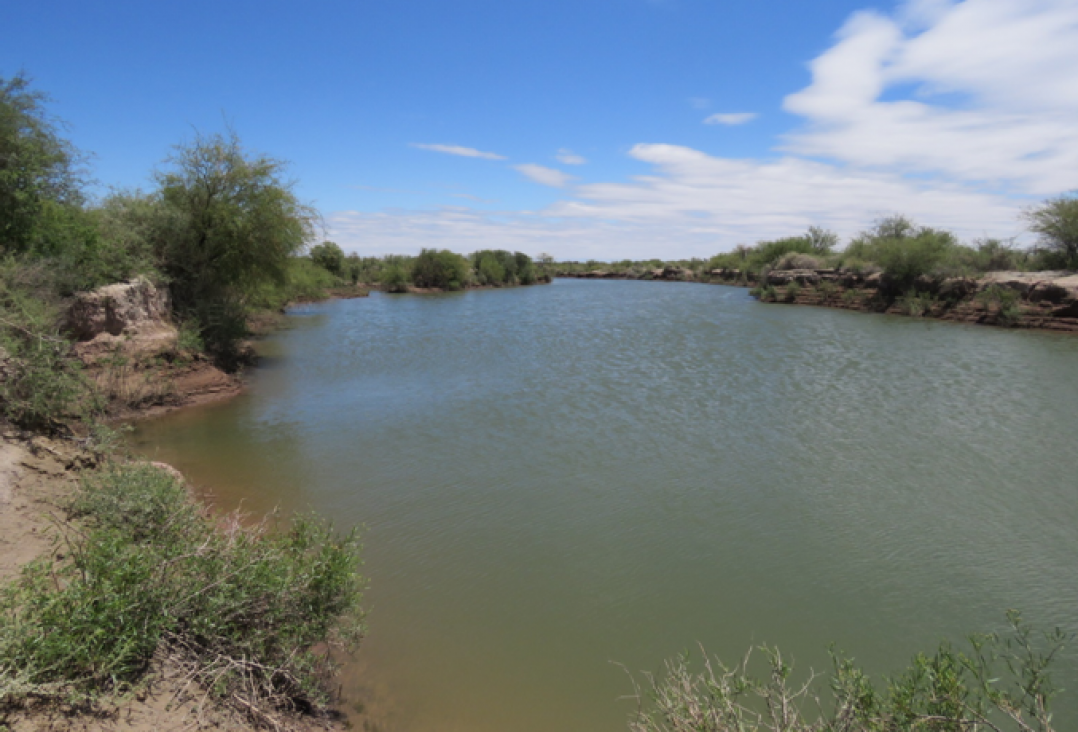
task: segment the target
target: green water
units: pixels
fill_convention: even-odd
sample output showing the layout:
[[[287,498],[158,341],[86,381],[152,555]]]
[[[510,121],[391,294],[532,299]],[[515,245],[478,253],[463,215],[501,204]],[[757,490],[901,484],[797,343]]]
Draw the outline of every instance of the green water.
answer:
[[[823,667],[833,641],[874,672],[893,671],[943,638],[1003,627],[1006,608],[1019,607],[1034,625],[1078,628],[1078,338],[756,303],[741,289],[678,283],[557,281],[550,286],[423,297],[382,296],[297,307],[287,328],[262,344],[266,355],[247,393],[228,403],[180,412],[140,425],[134,438],[142,451],[178,465],[222,507],[316,509],[343,527],[365,526],[370,633],[357,662],[345,675],[346,695],[388,731],[624,730],[632,687],[624,669],[655,670],[665,658],[700,644],[732,660],[753,643],[777,643],[803,666]],[[1078,663],[1071,648],[1060,667],[1059,729],[1078,727]]]

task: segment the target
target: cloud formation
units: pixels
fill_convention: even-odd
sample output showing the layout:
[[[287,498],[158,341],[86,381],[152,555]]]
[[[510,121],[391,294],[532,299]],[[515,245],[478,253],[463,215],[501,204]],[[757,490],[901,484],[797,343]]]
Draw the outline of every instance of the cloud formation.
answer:
[[[558,170],[535,164],[522,164],[513,166],[515,170],[521,173],[534,182],[550,187],[561,188],[566,186],[573,176]]]
[[[968,0],[960,3],[922,0],[906,4],[894,18],[870,11],[854,14],[839,32],[834,46],[810,64],[813,80],[809,87],[785,98],[784,109],[807,118],[807,126],[786,136],[784,150],[799,155],[822,157],[853,165],[905,172],[933,173],[1031,195],[1050,195],[1078,186],[1078,74],[1078,4],[1070,0]],[[889,91],[911,90],[897,98],[887,98]]]
[[[438,144],[412,143],[410,147],[457,156],[495,160],[505,160],[506,157],[495,153],[482,151],[472,148],[462,146]]]
[[[713,125],[723,125],[732,126],[741,125],[750,122],[758,116],[757,113],[744,112],[738,113],[719,113],[713,114],[704,119],[704,124]]]
[[[566,148],[561,148],[556,155],[556,159],[563,164],[572,165],[582,165],[588,161],[583,157]]]
[[[812,83],[782,99],[782,107],[802,121],[778,140],[774,156],[740,159],[719,157],[682,145],[664,143],[634,144],[626,154],[649,170],[624,180],[577,185],[546,209],[487,212],[455,207],[423,211],[345,212],[329,217],[337,239],[365,252],[417,251],[424,245],[467,251],[493,246],[574,258],[632,258],[707,256],[743,243],[798,233],[810,225],[829,227],[846,239],[884,215],[903,213],[922,223],[952,230],[962,238],[1021,235],[1020,211],[1031,203],[1078,187],[1078,101],[1078,3],[1073,0],[909,0],[889,16],[872,10],[853,14],[836,34],[832,46],[809,63]],[[572,176],[532,163],[514,168],[542,185],[564,188]],[[750,113],[723,113],[707,118],[717,125],[748,121]]]

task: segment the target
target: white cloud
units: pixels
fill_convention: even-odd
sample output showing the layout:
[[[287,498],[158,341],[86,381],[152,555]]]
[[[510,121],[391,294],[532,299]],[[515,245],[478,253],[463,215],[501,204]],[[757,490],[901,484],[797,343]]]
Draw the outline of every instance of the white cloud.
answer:
[[[453,145],[413,143],[410,146],[420,149],[458,156],[494,160],[506,160],[505,156],[499,155],[495,153],[482,151],[472,148]]]
[[[574,177],[561,171],[534,164],[521,164],[512,167],[533,181],[542,185],[559,188],[564,187]]]
[[[328,217],[334,240],[347,248],[366,253],[415,252],[430,246],[468,252],[483,248],[508,248],[533,253],[548,251],[560,258],[632,258],[708,256],[744,243],[802,232],[812,224],[834,229],[846,239],[882,216],[900,212],[922,223],[951,229],[965,239],[988,235],[1008,237],[1019,233],[1019,202],[957,184],[930,183],[883,172],[851,173],[846,167],[789,156],[774,161],[737,160],[715,157],[691,148],[662,144],[641,144],[630,149],[629,156],[652,167],[651,173],[624,182],[588,184],[575,188],[574,195],[540,211],[483,211],[455,207],[424,211],[345,212]]]
[[[1046,195],[1078,186],[1078,77],[1078,4],[1071,0],[969,0],[959,3],[919,0],[904,6],[895,18],[872,13],[856,13],[839,32],[837,44],[811,63],[812,85],[785,98],[785,110],[807,117],[807,127],[786,137],[786,151],[797,154],[824,157],[854,165],[920,173],[937,173],[953,179],[1006,187],[1025,194]],[[889,100],[886,92],[913,90]]]
[[[577,185],[544,211],[488,211],[465,208],[342,213],[328,217],[336,241],[367,253],[416,252],[423,246],[469,251],[489,246],[575,258],[631,258],[706,256],[744,243],[796,233],[813,224],[832,228],[846,239],[884,215],[902,213],[924,224],[951,229],[962,238],[1021,235],[1020,211],[1033,201],[1078,187],[1078,24],[1078,2],[1071,0],[910,0],[890,15],[873,12],[854,13],[837,33],[833,45],[810,63],[812,83],[784,99],[784,109],[803,118],[799,126],[782,138],[776,157],[732,160],[676,144],[637,144],[627,154],[650,170],[625,180]],[[517,171],[546,186],[564,187],[571,177],[560,171],[532,164],[516,166]]]
[[[713,125],[721,124],[722,125],[732,126],[741,125],[750,122],[758,116],[756,113],[744,112],[739,113],[715,113],[704,119],[704,124]]]
[[[566,148],[561,148],[556,155],[556,159],[560,161],[561,163],[569,165],[583,165],[588,161],[583,157]]]

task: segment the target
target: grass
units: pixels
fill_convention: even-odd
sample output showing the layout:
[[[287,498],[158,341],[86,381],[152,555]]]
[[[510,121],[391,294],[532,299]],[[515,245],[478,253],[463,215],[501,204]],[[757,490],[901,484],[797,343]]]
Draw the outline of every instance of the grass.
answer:
[[[1071,637],[1058,630],[1037,638],[1013,611],[1007,614],[1012,626],[1010,635],[984,634],[971,636],[965,650],[944,641],[933,654],[918,654],[906,669],[877,686],[852,660],[833,650],[830,674],[812,674],[795,680],[793,667],[777,649],[763,648],[764,665],[754,664],[751,652],[731,668],[705,656],[702,670],[694,671],[686,655],[668,662],[662,675],[645,677],[643,688],[637,683],[638,711],[628,727],[634,732],[1053,732],[1050,702],[1057,692],[1050,675],[1052,662]]]
[[[16,582],[0,591],[0,706],[17,704],[31,697],[81,704],[140,685],[154,662],[174,663],[212,697],[263,724],[278,726],[282,711],[322,712],[330,698],[323,685],[333,668],[327,651],[315,652],[315,646],[354,648],[362,633],[362,616],[358,609],[364,584],[360,574],[357,535],[338,536],[324,523],[303,515],[288,522],[276,516],[249,527],[237,515],[218,525],[188,499],[185,488],[165,471],[147,464],[110,465],[86,478],[69,512],[81,528],[65,532],[61,560],[42,559],[26,567]]]

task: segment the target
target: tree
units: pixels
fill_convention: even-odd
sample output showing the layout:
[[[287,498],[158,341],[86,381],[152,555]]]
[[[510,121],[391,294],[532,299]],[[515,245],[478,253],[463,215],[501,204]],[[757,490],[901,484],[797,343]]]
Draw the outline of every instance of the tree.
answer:
[[[1078,191],[1069,195],[1047,200],[1039,206],[1026,211],[1023,216],[1029,223],[1029,229],[1039,235],[1039,245],[1051,255],[1048,261],[1055,261],[1059,267],[1070,269],[1078,269]]]
[[[44,106],[48,99],[43,93],[31,90],[29,80],[21,73],[8,81],[0,77],[0,251],[11,253],[25,252],[39,244],[51,229],[62,231],[68,208],[79,208],[83,201],[81,191],[83,182],[76,170],[81,158],[72,144],[58,135],[58,123],[47,114]]]
[[[154,242],[162,270],[169,280],[174,304],[181,316],[198,318],[208,348],[227,358],[237,339],[244,334],[244,302],[246,294],[265,282],[283,283],[287,278],[289,259],[300,253],[314,235],[317,212],[297,199],[292,183],[283,179],[284,164],[276,159],[246,153],[235,133],[197,136],[191,144],[179,147],[168,161],[170,168],[157,174],[161,210]]]
[[[340,276],[344,275],[345,256],[340,247],[335,243],[330,241],[326,241],[311,248],[309,255],[313,262],[335,275]]]

